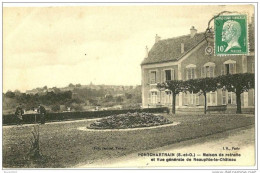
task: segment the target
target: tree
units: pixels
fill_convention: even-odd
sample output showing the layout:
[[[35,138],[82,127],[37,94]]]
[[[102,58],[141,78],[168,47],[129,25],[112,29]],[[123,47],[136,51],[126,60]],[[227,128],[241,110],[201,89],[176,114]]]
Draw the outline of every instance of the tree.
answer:
[[[185,86],[184,90],[190,92],[203,94],[204,98],[204,103],[205,101],[204,108],[204,114],[206,114],[207,106],[207,93],[212,91],[213,92],[217,90],[219,86],[217,78],[204,78],[200,79],[191,79],[187,81],[184,82],[184,86]]]
[[[119,103],[123,102],[123,98],[121,96],[117,96],[116,98],[116,102]]]
[[[71,83],[67,86],[70,87],[71,87],[71,88],[75,86]]]
[[[6,97],[11,98],[15,98],[15,93],[11,91],[7,91],[5,95]]]
[[[126,93],[125,94],[126,99],[130,99],[134,96],[132,94]]]
[[[170,80],[172,81],[167,81],[163,83],[158,83],[157,86],[159,89],[169,89],[172,93],[172,112],[174,115],[176,111],[175,107],[176,103],[176,95],[183,91],[184,86],[183,85],[183,81],[179,80]]]
[[[255,78],[253,73],[244,73],[242,74],[231,74],[220,76],[218,77],[218,81],[220,85],[220,87],[226,89],[230,92],[234,92],[236,95],[237,111],[235,112],[239,114],[242,113],[241,108],[241,94],[246,91],[250,91],[248,90],[254,88],[254,86]]]

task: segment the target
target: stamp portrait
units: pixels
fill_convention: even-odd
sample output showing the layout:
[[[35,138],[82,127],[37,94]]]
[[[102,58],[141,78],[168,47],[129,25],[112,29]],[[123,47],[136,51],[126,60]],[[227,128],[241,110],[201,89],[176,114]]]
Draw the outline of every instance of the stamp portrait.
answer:
[[[248,43],[247,22],[247,15],[224,15],[216,18],[215,19],[215,54],[218,55],[235,55],[248,54]]]

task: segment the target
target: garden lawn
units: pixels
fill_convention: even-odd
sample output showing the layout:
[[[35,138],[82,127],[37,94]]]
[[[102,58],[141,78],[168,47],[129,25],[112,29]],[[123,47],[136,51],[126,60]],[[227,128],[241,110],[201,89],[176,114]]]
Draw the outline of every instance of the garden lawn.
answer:
[[[40,125],[40,149],[43,156],[42,158],[36,161],[31,160],[26,156],[29,150],[30,145],[29,141],[32,136],[31,132],[33,128],[32,126],[6,127],[3,128],[3,167],[6,168],[22,167],[55,168],[73,167],[81,163],[87,164],[106,159],[116,158],[128,154],[164,146],[178,142],[222,132],[254,124],[254,116],[236,115],[168,115],[164,114],[168,119],[174,122],[181,122],[178,125],[151,129],[124,131],[86,131],[78,130],[79,127],[85,127],[94,121],[77,121],[69,123],[63,123]]]

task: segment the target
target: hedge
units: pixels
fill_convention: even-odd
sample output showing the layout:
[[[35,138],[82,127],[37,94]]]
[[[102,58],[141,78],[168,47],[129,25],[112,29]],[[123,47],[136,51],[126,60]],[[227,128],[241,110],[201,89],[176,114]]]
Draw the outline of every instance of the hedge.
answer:
[[[99,118],[109,116],[111,115],[122,114],[130,112],[130,113],[139,112],[156,113],[169,112],[168,108],[166,107],[162,107],[158,108],[152,108],[136,109],[116,110],[93,111],[77,112],[73,112],[53,113],[47,113],[45,117],[46,122],[59,121],[71,120],[78,119],[86,119]],[[38,114],[24,114],[23,117],[23,122],[24,124],[28,124],[35,123],[35,119],[36,117],[36,122],[40,122],[40,115]],[[13,114],[9,114],[11,115],[3,115],[3,125],[9,125],[16,124],[17,120],[17,117]]]

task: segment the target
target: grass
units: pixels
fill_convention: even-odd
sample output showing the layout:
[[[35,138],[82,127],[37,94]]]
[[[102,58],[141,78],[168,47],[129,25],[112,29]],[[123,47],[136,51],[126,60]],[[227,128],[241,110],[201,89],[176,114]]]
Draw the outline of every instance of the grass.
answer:
[[[3,128],[3,168],[26,167],[49,168],[58,168],[73,167],[80,163],[91,163],[99,160],[115,158],[140,151],[157,148],[182,141],[218,133],[254,124],[254,116],[232,115],[168,115],[164,114],[165,117],[174,122],[182,122],[175,126],[171,126],[162,128],[128,131],[82,131],[78,130],[78,127],[85,127],[90,125],[91,121],[86,122],[84,121],[67,123],[47,124],[40,127],[40,151],[43,156],[41,160],[34,161],[26,158],[26,154],[29,153],[31,132],[34,128],[31,126],[25,126],[9,128]],[[117,147],[122,149],[114,149]]]

